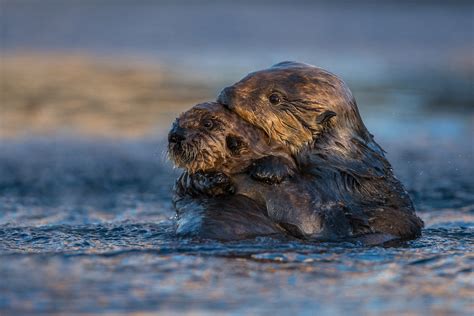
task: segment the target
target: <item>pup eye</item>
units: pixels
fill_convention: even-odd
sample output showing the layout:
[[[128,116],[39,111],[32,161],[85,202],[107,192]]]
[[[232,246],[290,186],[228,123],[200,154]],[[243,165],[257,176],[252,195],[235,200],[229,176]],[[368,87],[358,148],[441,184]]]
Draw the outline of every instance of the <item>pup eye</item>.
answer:
[[[272,103],[274,105],[279,104],[281,101],[281,99],[279,95],[274,93],[270,95],[269,98],[270,103]]]
[[[203,125],[206,129],[212,129],[214,126],[214,122],[212,120],[208,119],[206,120],[204,120]]]

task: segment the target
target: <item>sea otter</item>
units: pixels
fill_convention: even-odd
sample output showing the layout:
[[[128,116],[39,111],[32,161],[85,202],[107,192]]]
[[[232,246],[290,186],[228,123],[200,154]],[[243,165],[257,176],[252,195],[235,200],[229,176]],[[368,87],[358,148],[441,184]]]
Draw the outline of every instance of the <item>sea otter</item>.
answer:
[[[297,164],[299,174],[309,176],[323,185],[322,200],[342,205],[350,211],[354,223],[359,222],[361,231],[387,233],[403,239],[411,239],[420,235],[423,222],[416,216],[413,204],[403,186],[394,175],[390,164],[385,157],[382,148],[376,143],[364,124],[359,113],[356,102],[346,84],[335,75],[325,70],[307,64],[292,62],[282,62],[264,70],[253,72],[235,84],[224,89],[218,97],[217,101],[236,113],[244,120],[265,131],[271,141],[287,148],[292,154]],[[271,175],[275,165],[260,163],[260,174]]]
[[[262,209],[268,217],[260,216],[258,221],[249,221],[244,234],[234,234],[234,238],[248,235],[253,226],[260,228],[261,223],[273,223],[271,232],[292,235],[296,237],[315,240],[329,240],[345,238],[356,238],[370,234],[370,238],[363,237],[365,242],[376,243],[400,237],[383,231],[372,230],[367,215],[359,209],[349,209],[342,203],[334,199],[328,190],[326,181],[321,181],[310,175],[294,175],[291,171],[295,166],[288,153],[270,141],[264,131],[254,127],[219,104],[213,103],[200,104],[184,113],[175,123],[169,135],[169,150],[170,156],[177,166],[183,167],[187,170],[177,182],[174,201],[178,217],[178,234],[185,235],[191,233],[201,235],[205,232],[221,239],[217,217],[212,216],[213,212],[225,213],[228,220],[226,224],[226,239],[229,235],[229,227],[241,227],[245,220],[245,213],[251,214],[251,205],[258,205],[257,213],[261,215]],[[287,161],[287,173],[279,185],[253,179],[248,171],[254,169],[259,160],[264,154],[281,157],[278,162]],[[239,204],[244,211],[232,216],[230,209],[239,212],[230,198],[247,197],[253,204]],[[214,203],[220,203],[217,210]],[[203,214],[208,216],[202,221]],[[207,228],[203,229],[203,223]]]

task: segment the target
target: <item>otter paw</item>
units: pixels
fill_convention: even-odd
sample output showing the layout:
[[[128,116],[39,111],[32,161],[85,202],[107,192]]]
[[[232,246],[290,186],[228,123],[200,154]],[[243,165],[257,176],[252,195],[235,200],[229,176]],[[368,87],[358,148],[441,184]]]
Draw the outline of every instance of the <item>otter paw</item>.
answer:
[[[253,162],[248,171],[249,175],[255,180],[269,184],[277,184],[292,176],[293,171],[288,163],[286,159],[280,157],[272,156],[268,156],[259,159]]]
[[[231,180],[228,176],[223,173],[219,172],[198,172],[193,174],[191,179],[193,191],[200,195],[203,194],[209,196],[215,196],[222,195],[231,194],[235,193],[235,189]]]

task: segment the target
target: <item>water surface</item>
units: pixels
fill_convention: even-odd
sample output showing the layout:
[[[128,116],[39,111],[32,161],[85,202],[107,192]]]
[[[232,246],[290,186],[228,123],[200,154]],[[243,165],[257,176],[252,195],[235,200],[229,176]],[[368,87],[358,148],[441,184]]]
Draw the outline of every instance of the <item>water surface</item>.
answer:
[[[418,240],[381,247],[367,247],[345,243],[308,243],[300,241],[263,238],[246,241],[224,243],[208,240],[181,240],[174,236],[173,210],[170,204],[170,188],[177,173],[163,160],[162,143],[153,140],[113,141],[72,138],[35,138],[21,141],[15,140],[2,142],[0,151],[0,310],[11,315],[39,312],[50,314],[152,312],[156,311],[179,312],[287,313],[294,312],[309,314],[406,312],[452,314],[467,314],[472,310],[474,249],[474,208],[472,151],[461,143],[433,143],[428,147],[415,142],[400,144],[392,139],[383,143],[400,178],[406,185],[426,223],[422,238]]]

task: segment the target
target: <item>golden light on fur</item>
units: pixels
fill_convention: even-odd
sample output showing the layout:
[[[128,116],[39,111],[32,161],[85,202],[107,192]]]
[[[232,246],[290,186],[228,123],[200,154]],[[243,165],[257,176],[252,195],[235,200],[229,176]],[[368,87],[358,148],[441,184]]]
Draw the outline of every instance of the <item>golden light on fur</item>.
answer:
[[[351,93],[343,81],[336,76],[322,69],[310,65],[290,62],[285,62],[266,69],[252,73],[233,85],[224,89],[218,97],[218,102],[222,103],[249,123],[264,130],[272,140],[290,149],[293,154],[297,154],[304,147],[315,140],[327,124],[348,124],[348,127],[363,131],[365,127],[360,129],[361,119],[352,122],[343,119],[339,121],[339,116],[352,118],[358,116],[358,111]],[[325,121],[317,120],[322,115],[328,111],[334,114]]]
[[[177,167],[185,169],[192,174],[198,171],[211,171],[218,170],[225,173],[235,173],[240,172],[247,168],[253,160],[272,154],[286,158],[290,158],[290,153],[278,144],[271,141],[262,129],[256,127],[241,119],[237,114],[230,111],[218,103],[209,102],[197,105],[178,117],[169,134],[168,155],[170,159]]]

